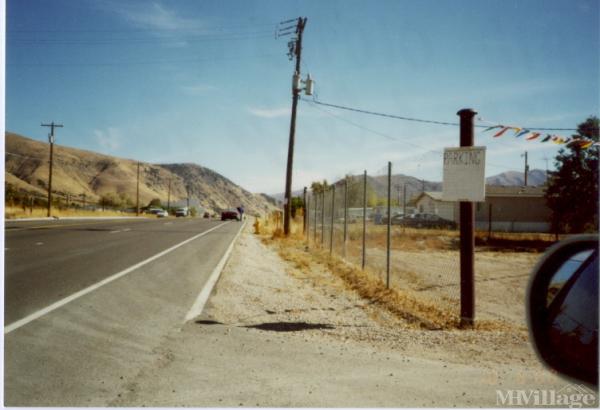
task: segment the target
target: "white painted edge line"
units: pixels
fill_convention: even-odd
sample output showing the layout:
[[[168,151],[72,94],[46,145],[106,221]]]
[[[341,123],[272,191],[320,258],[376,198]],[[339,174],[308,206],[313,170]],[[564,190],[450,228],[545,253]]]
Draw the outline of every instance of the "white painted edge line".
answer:
[[[229,246],[221,259],[212,272],[204,287],[201,291],[196,300],[185,317],[184,324],[193,319],[201,314],[208,299],[221,274],[237,240],[243,231],[247,220],[244,220],[243,224]]]
[[[123,217],[55,217],[26,218],[4,219],[5,223],[20,222],[46,221],[74,220],[123,220],[146,219],[152,219],[142,216],[138,217],[132,216],[127,216]]]
[[[230,222],[225,222],[181,242],[151,257],[128,268],[69,296],[50,305],[9,325],[4,327],[4,333],[5,335],[43,316],[103,286],[122,277],[143,266],[175,250],[180,247],[213,231]]]

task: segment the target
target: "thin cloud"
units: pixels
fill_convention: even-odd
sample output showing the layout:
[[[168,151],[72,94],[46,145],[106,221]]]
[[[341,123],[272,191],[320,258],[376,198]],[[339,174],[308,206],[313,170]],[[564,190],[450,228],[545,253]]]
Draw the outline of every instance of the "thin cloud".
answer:
[[[122,18],[138,27],[145,29],[162,30],[200,31],[204,28],[204,24],[198,20],[184,17],[179,15],[158,2],[148,3],[135,4],[111,3],[115,6],[110,8]]]
[[[122,139],[122,134],[119,129],[110,127],[105,130],[94,130],[94,136],[97,142],[101,147],[110,151],[114,151],[120,148]]]
[[[269,119],[282,117],[290,115],[290,108],[286,107],[280,108],[265,109],[261,108],[254,108],[252,107],[247,110],[253,115],[262,118],[267,118]]]

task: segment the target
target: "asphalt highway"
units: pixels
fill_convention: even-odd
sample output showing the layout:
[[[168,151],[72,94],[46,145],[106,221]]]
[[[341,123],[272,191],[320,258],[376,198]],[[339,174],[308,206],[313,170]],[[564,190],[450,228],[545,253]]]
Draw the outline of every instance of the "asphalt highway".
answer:
[[[206,283],[240,229],[241,223],[203,220],[197,218],[94,221],[83,220],[5,223],[5,405],[62,406],[105,405],[112,396],[111,384],[119,385],[123,376],[133,372],[159,348],[164,337],[182,325]]]
[[[5,326],[95,283],[113,274],[121,271],[203,231],[223,222],[199,219],[158,219],[87,221],[26,222],[7,224],[5,239]]]

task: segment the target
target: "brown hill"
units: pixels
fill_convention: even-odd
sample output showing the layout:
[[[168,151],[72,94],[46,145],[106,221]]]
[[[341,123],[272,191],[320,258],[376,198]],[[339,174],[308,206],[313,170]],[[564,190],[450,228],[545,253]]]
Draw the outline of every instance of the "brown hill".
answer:
[[[194,164],[158,164],[140,163],[140,206],[146,206],[153,198],[159,198],[164,205],[168,204],[169,184],[171,205],[178,203],[185,203],[189,192],[190,204],[197,204],[210,211],[217,212],[221,209],[243,205],[248,213],[259,214],[273,209],[272,205],[261,196],[252,194],[221,175],[207,168]],[[136,196],[137,170],[138,161],[119,158],[88,151],[76,149],[55,144],[54,149],[53,182],[53,192],[60,196],[69,196],[71,200],[84,198],[89,202],[99,202],[103,197],[117,199],[122,203],[134,204]],[[34,140],[13,133],[5,132],[5,183],[20,191],[40,196],[45,195],[47,188],[49,161],[49,147],[47,143]]]

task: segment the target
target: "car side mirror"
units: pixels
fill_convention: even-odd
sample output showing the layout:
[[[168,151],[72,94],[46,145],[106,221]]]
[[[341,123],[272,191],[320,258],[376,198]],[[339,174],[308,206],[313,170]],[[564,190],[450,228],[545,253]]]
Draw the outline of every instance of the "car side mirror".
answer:
[[[534,268],[528,291],[528,320],[531,339],[539,357],[547,366],[570,378],[597,386],[598,380],[598,235],[580,235],[560,242],[549,248]]]

